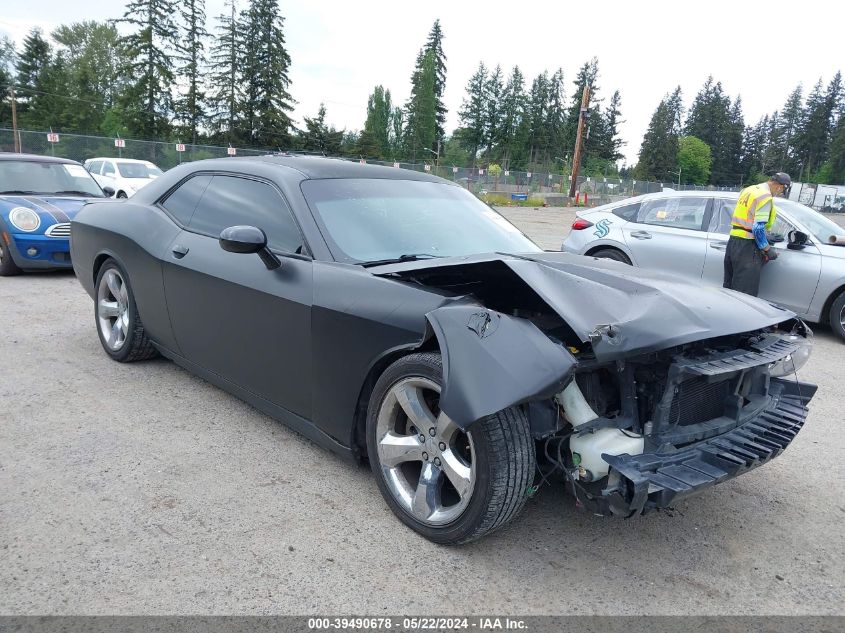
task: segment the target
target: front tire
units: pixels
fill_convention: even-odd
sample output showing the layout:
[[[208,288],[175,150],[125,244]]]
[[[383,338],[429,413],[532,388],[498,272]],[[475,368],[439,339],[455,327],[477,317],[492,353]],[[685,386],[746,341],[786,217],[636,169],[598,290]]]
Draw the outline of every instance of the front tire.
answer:
[[[21,274],[22,270],[17,265],[14,261],[12,255],[10,248],[0,237],[0,276],[13,276]]]
[[[831,328],[838,337],[844,341],[845,341],[845,290],[833,301],[829,313],[829,321]]]
[[[626,254],[619,250],[614,248],[605,248],[597,250],[590,255],[597,258],[603,258],[621,262],[627,265],[633,265],[630,259]]]
[[[478,421],[465,433],[438,408],[443,375],[441,356],[436,353],[417,353],[399,359],[384,372],[376,384],[368,407],[367,440],[369,460],[380,490],[390,508],[402,522],[433,542],[444,544],[460,544],[472,541],[503,526],[516,517],[523,508],[537,467],[534,445],[526,415],[520,408],[512,407]]]
[[[105,352],[113,359],[119,362],[131,362],[150,358],[156,356],[157,352],[147,336],[139,315],[127,274],[114,259],[107,259],[98,272],[95,286],[96,294],[94,317],[99,338]]]

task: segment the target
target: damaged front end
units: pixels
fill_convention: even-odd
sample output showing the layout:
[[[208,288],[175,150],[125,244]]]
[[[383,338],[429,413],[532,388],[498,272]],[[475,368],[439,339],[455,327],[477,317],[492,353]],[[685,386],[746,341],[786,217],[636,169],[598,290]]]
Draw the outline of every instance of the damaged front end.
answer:
[[[524,406],[535,438],[542,479],[562,471],[581,505],[598,514],[630,516],[662,508],[769,461],[785,450],[802,426],[817,386],[796,381],[795,372],[809,357],[813,333],[791,313],[760,300],[723,289],[694,287],[672,276],[564,254],[480,256],[439,262],[423,262],[386,268],[380,275],[446,292],[453,300],[427,314],[427,342],[436,338],[445,369],[440,407],[464,430],[483,417],[512,406]]]
[[[665,507],[758,466],[778,456],[796,436],[807,416],[806,406],[815,393],[817,386],[797,381],[793,374],[808,357],[813,334],[798,320],[790,333],[771,329],[712,339],[606,364],[580,363],[574,381],[554,399],[564,421],[563,429],[545,440],[545,453],[553,465],[563,470],[579,502],[595,513],[630,516]]]

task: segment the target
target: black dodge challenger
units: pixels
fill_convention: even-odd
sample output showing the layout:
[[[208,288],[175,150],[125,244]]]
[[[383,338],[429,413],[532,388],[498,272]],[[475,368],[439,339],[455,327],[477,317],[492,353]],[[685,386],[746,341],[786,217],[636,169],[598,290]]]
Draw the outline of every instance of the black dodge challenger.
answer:
[[[788,311],[732,291],[694,286],[669,274],[650,273],[611,261],[543,251],[511,224],[458,185],[421,173],[308,156],[201,160],[171,170],[127,200],[88,203],[72,222],[71,255],[76,275],[95,303],[94,322],[105,353],[120,362],[136,361],[160,354],[246,401],[332,451],[370,463],[386,502],[406,525],[439,543],[465,543],[504,525],[518,514],[538,481],[558,481],[570,488],[581,505],[600,514],[630,516],[667,506],[779,456],[800,430],[816,386],[798,382],[795,373],[811,353],[812,333]]]

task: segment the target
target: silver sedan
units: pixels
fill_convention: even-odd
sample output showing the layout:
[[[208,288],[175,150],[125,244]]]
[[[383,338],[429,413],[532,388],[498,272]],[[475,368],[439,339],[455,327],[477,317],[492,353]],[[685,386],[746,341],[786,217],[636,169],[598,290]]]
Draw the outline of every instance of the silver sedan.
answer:
[[[727,192],[666,192],[637,197],[579,212],[561,250],[573,253],[613,259],[631,265],[673,272],[685,278],[713,285],[722,285],[724,256],[730,229],[732,213],[739,194]],[[797,202],[777,198],[778,217],[768,237],[780,257],[764,267],[760,287],[760,297],[791,310],[811,322],[829,322],[833,330],[845,341],[845,247],[831,243],[839,238],[845,244],[845,230],[823,215]]]

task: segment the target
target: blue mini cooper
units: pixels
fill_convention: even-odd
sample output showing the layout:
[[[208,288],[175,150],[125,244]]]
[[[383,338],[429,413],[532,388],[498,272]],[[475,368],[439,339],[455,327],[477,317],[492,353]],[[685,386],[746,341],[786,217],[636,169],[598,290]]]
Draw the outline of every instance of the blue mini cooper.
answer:
[[[70,221],[90,198],[104,198],[108,195],[78,162],[60,158],[24,154],[0,153],[0,276],[16,275],[25,270],[71,268],[69,241],[70,237]]]

